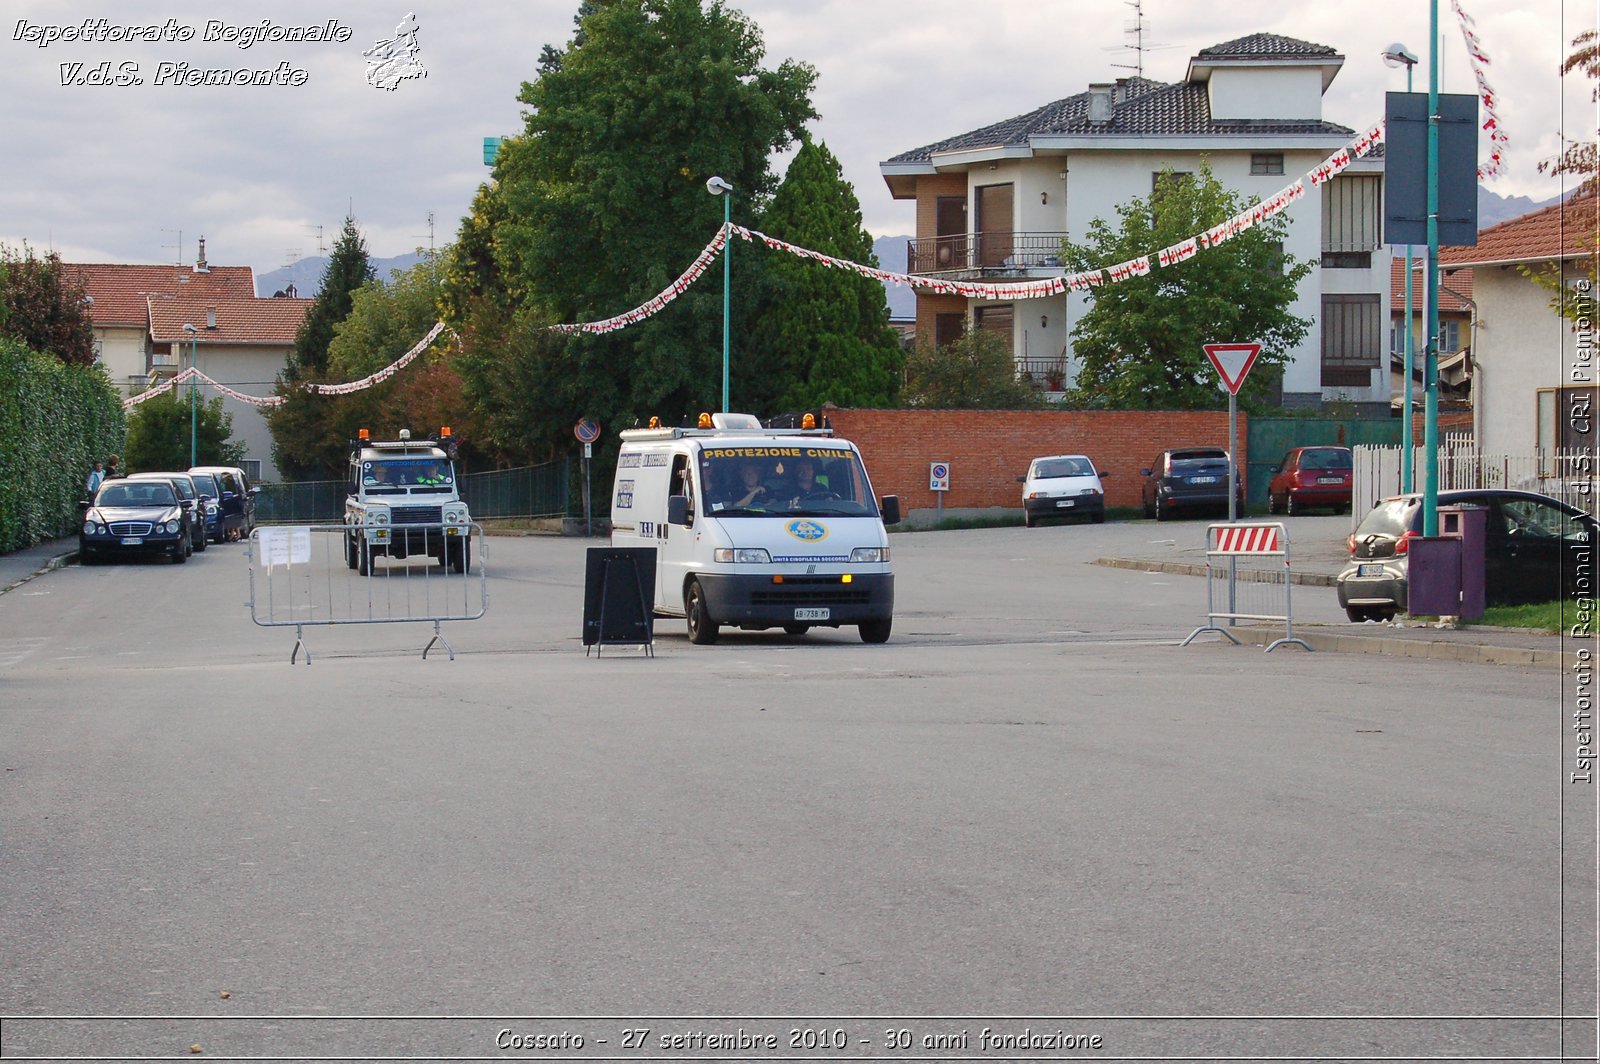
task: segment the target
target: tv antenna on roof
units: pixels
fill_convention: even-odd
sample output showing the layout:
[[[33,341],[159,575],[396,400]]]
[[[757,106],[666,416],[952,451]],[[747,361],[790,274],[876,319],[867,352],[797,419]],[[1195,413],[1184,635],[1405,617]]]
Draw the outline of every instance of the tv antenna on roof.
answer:
[[[1133,70],[1137,78],[1144,78],[1144,54],[1149,51],[1165,49],[1174,46],[1145,43],[1145,22],[1142,10],[1142,0],[1124,0],[1124,4],[1134,9],[1134,20],[1125,23],[1124,34],[1128,43],[1122,46],[1105,48],[1104,51],[1135,52],[1135,62],[1131,64],[1125,63],[1112,63],[1113,67]]]
[[[175,244],[163,244],[160,246],[174,248],[175,252],[175,266],[182,267],[182,257],[183,249],[181,229],[164,228],[160,231],[164,233],[176,233],[177,237]]]
[[[316,225],[307,225],[305,228],[307,232],[314,230],[317,236],[317,244],[319,257],[327,254],[324,237],[324,227],[320,224]]]
[[[435,216],[434,211],[430,210],[427,212],[428,242],[428,252],[430,262],[435,256]],[[420,234],[412,236],[417,239],[420,239]]]

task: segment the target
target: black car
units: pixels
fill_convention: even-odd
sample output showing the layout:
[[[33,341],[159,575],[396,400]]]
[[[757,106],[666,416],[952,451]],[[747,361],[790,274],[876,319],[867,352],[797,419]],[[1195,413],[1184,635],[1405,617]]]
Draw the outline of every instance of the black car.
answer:
[[[188,475],[194,484],[200,496],[205,517],[205,537],[209,542],[218,543],[223,542],[225,529],[221,519],[221,509],[220,505],[221,489],[218,485],[215,477],[208,473],[191,470]]]
[[[1211,447],[1191,447],[1163,450],[1149,467],[1139,471],[1146,478],[1141,491],[1145,515],[1160,520],[1201,512],[1227,514],[1230,461],[1227,450]],[[1237,479],[1237,514],[1244,511],[1244,478]]]
[[[192,474],[206,474],[214,481],[219,491],[217,498],[218,514],[218,539],[248,539],[255,526],[255,497],[260,488],[250,485],[243,470],[237,467],[207,466],[194,466],[188,471]]]
[[[207,546],[206,512],[205,501],[199,492],[194,479],[188,473],[164,472],[140,472],[129,475],[128,480],[145,480],[156,479],[170,482],[177,491],[190,526],[190,538],[194,552],[204,552]]]
[[[1596,523],[1590,515],[1559,500],[1537,493],[1502,488],[1439,492],[1440,506],[1475,506],[1485,509],[1485,594],[1488,605],[1542,603],[1573,595],[1579,572],[1592,573],[1591,549],[1596,541]],[[1408,566],[1410,541],[1422,535],[1423,519],[1422,495],[1410,494],[1380,500],[1349,538],[1351,561],[1337,578],[1338,601],[1351,621],[1387,621],[1408,609]]]
[[[175,488],[169,481],[120,478],[103,483],[92,502],[84,504],[84,522],[80,531],[80,560],[85,564],[92,564],[114,557],[168,556],[176,563],[186,562],[192,549],[188,520]]]

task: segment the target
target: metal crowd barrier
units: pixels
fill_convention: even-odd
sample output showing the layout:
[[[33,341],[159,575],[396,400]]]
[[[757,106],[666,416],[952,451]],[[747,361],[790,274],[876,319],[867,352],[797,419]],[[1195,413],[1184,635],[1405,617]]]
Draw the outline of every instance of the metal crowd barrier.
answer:
[[[1266,646],[1267,653],[1284,644],[1296,644],[1311,652],[1312,646],[1293,635],[1292,586],[1288,535],[1283,523],[1215,523],[1208,527],[1206,561],[1207,601],[1207,623],[1195,629],[1180,645],[1185,646],[1203,632],[1218,632],[1238,646],[1241,641],[1217,621],[1249,620],[1285,622],[1285,635]],[[1259,558],[1282,559],[1282,569],[1238,571],[1239,558]],[[1227,565],[1216,564],[1226,558]]]
[[[294,627],[296,636],[291,665],[303,648],[307,665],[312,655],[304,640],[305,627],[323,625],[432,622],[435,632],[422,653],[424,660],[435,643],[442,643],[454,661],[454,649],[442,634],[442,622],[476,620],[486,613],[488,594],[482,526],[406,525],[411,537],[406,558],[369,554],[362,559],[363,537],[343,524],[258,526],[251,535],[248,549],[251,617],[255,624],[265,627]],[[392,535],[399,529],[380,525]]]

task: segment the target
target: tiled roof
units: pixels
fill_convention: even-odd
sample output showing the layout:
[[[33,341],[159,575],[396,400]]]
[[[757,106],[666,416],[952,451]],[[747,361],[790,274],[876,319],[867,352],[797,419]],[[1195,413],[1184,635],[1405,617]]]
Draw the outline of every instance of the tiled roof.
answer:
[[[1203,60],[1236,59],[1342,58],[1333,48],[1289,37],[1264,33],[1257,33],[1202,49],[1196,57]]]
[[[199,300],[191,298],[173,299],[151,298],[148,302],[151,342],[188,344],[190,337],[181,327],[186,323],[196,326],[198,343],[207,345],[228,344],[293,345],[299,327],[314,299],[266,298]],[[216,328],[207,328],[208,312],[215,309]]]
[[[248,299],[256,297],[252,267],[212,267],[206,272],[196,272],[189,266],[63,263],[64,268],[80,282],[93,301],[88,308],[91,321],[98,326],[129,325],[144,327],[147,321],[146,301],[150,296],[197,296],[204,299]]]
[[[1600,195],[1574,196],[1565,202],[1551,205],[1480,231],[1477,246],[1453,246],[1440,248],[1440,263],[1449,266],[1480,265],[1549,261],[1594,256],[1600,231]]]
[[[1163,84],[1145,79],[1129,79],[1120,85],[1110,122],[1090,124],[1087,113],[1090,94],[1086,92],[1059,100],[1023,115],[897,155],[887,163],[929,162],[935,154],[954,151],[1027,145],[1031,137],[1057,135],[1170,136],[1246,136],[1259,137],[1320,135],[1341,136],[1354,134],[1349,127],[1321,121],[1212,120],[1207,87],[1202,83]]]
[[[1472,300],[1474,275],[1471,268],[1460,270],[1448,275],[1441,286],[1438,305],[1441,311],[1464,312],[1471,308],[1461,297]],[[1391,260],[1391,309],[1403,315],[1405,303],[1405,261],[1403,257],[1396,257]],[[1413,274],[1413,313],[1419,315],[1423,312],[1424,290],[1423,286],[1424,262],[1420,255],[1414,255],[1412,260]]]

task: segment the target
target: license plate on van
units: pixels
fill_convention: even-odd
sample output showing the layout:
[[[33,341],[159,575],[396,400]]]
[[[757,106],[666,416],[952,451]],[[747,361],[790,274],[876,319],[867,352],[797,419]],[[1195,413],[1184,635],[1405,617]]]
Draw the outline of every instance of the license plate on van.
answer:
[[[824,621],[830,619],[830,608],[794,608],[794,621]]]

